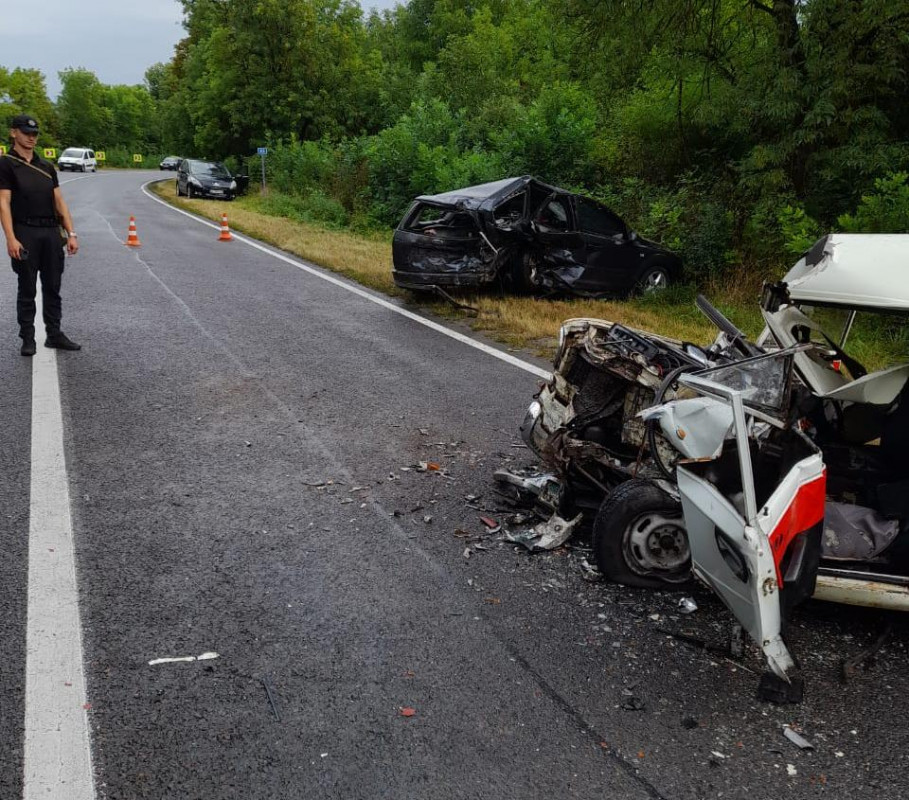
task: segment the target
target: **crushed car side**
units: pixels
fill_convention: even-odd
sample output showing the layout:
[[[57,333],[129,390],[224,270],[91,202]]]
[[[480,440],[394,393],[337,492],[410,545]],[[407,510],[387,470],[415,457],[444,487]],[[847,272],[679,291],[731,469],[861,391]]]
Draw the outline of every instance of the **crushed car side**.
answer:
[[[398,287],[416,290],[483,287],[493,283],[517,293],[545,292],[593,297],[624,294],[636,290],[659,290],[682,279],[681,260],[672,252],[635,234],[620,217],[598,201],[552,186],[529,176],[524,176],[416,198],[393,234],[393,278]]]

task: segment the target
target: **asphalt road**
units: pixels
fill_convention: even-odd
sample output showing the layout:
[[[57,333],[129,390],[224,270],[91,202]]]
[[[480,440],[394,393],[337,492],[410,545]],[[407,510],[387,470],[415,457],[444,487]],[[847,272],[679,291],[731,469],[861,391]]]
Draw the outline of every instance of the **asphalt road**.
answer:
[[[840,679],[841,663],[871,645],[886,623],[880,612],[812,603],[799,612],[788,637],[807,677],[806,702],[778,708],[755,700],[761,661],[752,648],[740,662],[724,653],[731,620],[716,600],[695,588],[699,612],[683,617],[675,606],[682,593],[651,593],[583,580],[584,544],[532,558],[488,531],[479,518],[507,516],[490,478],[497,467],[531,464],[516,430],[538,381],[534,375],[243,242],[218,243],[216,231],[145,196],[139,187],[158,173],[112,172],[63,179],[83,250],[66,264],[63,329],[85,349],[57,355],[72,516],[96,791],[99,798],[609,798],[908,797],[909,624],[899,616],[882,650],[847,682]],[[0,799],[22,797],[29,517],[31,363],[17,354],[13,272],[1,270],[0,425]],[[816,748],[802,752],[781,734],[784,722],[797,726]],[[124,247],[129,214],[136,215],[141,249]],[[215,660],[149,664],[149,660],[217,652]]]

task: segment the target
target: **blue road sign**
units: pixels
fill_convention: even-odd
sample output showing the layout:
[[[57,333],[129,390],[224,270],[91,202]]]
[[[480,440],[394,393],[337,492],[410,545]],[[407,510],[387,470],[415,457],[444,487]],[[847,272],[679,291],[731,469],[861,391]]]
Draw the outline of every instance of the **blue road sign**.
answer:
[[[268,150],[267,147],[258,147],[257,150],[257,154],[261,156],[262,156],[266,155]]]

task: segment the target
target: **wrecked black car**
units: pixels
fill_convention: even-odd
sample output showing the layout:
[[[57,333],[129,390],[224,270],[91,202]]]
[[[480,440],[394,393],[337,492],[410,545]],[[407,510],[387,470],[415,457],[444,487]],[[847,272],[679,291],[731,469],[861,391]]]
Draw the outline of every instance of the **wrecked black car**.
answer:
[[[889,362],[869,371],[849,351],[850,332],[869,324],[899,342],[907,342],[909,235],[833,235],[824,237],[778,283],[765,285],[760,309],[767,328],[753,344],[702,297],[697,304],[720,329],[715,343],[704,348],[594,319],[569,320],[562,328],[553,374],[530,407],[522,431],[525,441],[553,473],[546,485],[551,506],[566,517],[579,513],[592,520],[594,551],[601,571],[615,581],[641,587],[679,586],[694,574],[717,593],[764,652],[768,664],[767,699],[797,700],[801,693],[796,666],[781,635],[792,607],[806,597],[909,611],[909,355],[896,349]]]
[[[682,269],[678,255],[635,234],[618,215],[597,201],[544,183],[527,175],[450,191],[442,194],[417,197],[396,229],[393,240],[393,277],[396,285],[410,290],[439,291],[495,285],[519,293],[550,292],[592,297],[661,289],[681,279]]]

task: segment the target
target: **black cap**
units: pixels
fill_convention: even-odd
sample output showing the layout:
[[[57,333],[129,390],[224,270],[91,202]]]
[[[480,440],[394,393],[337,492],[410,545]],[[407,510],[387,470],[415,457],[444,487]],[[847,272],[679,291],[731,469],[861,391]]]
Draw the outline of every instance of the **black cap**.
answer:
[[[39,129],[38,122],[33,118],[28,115],[21,114],[13,117],[11,124],[11,128],[21,130],[25,133],[38,133]]]

